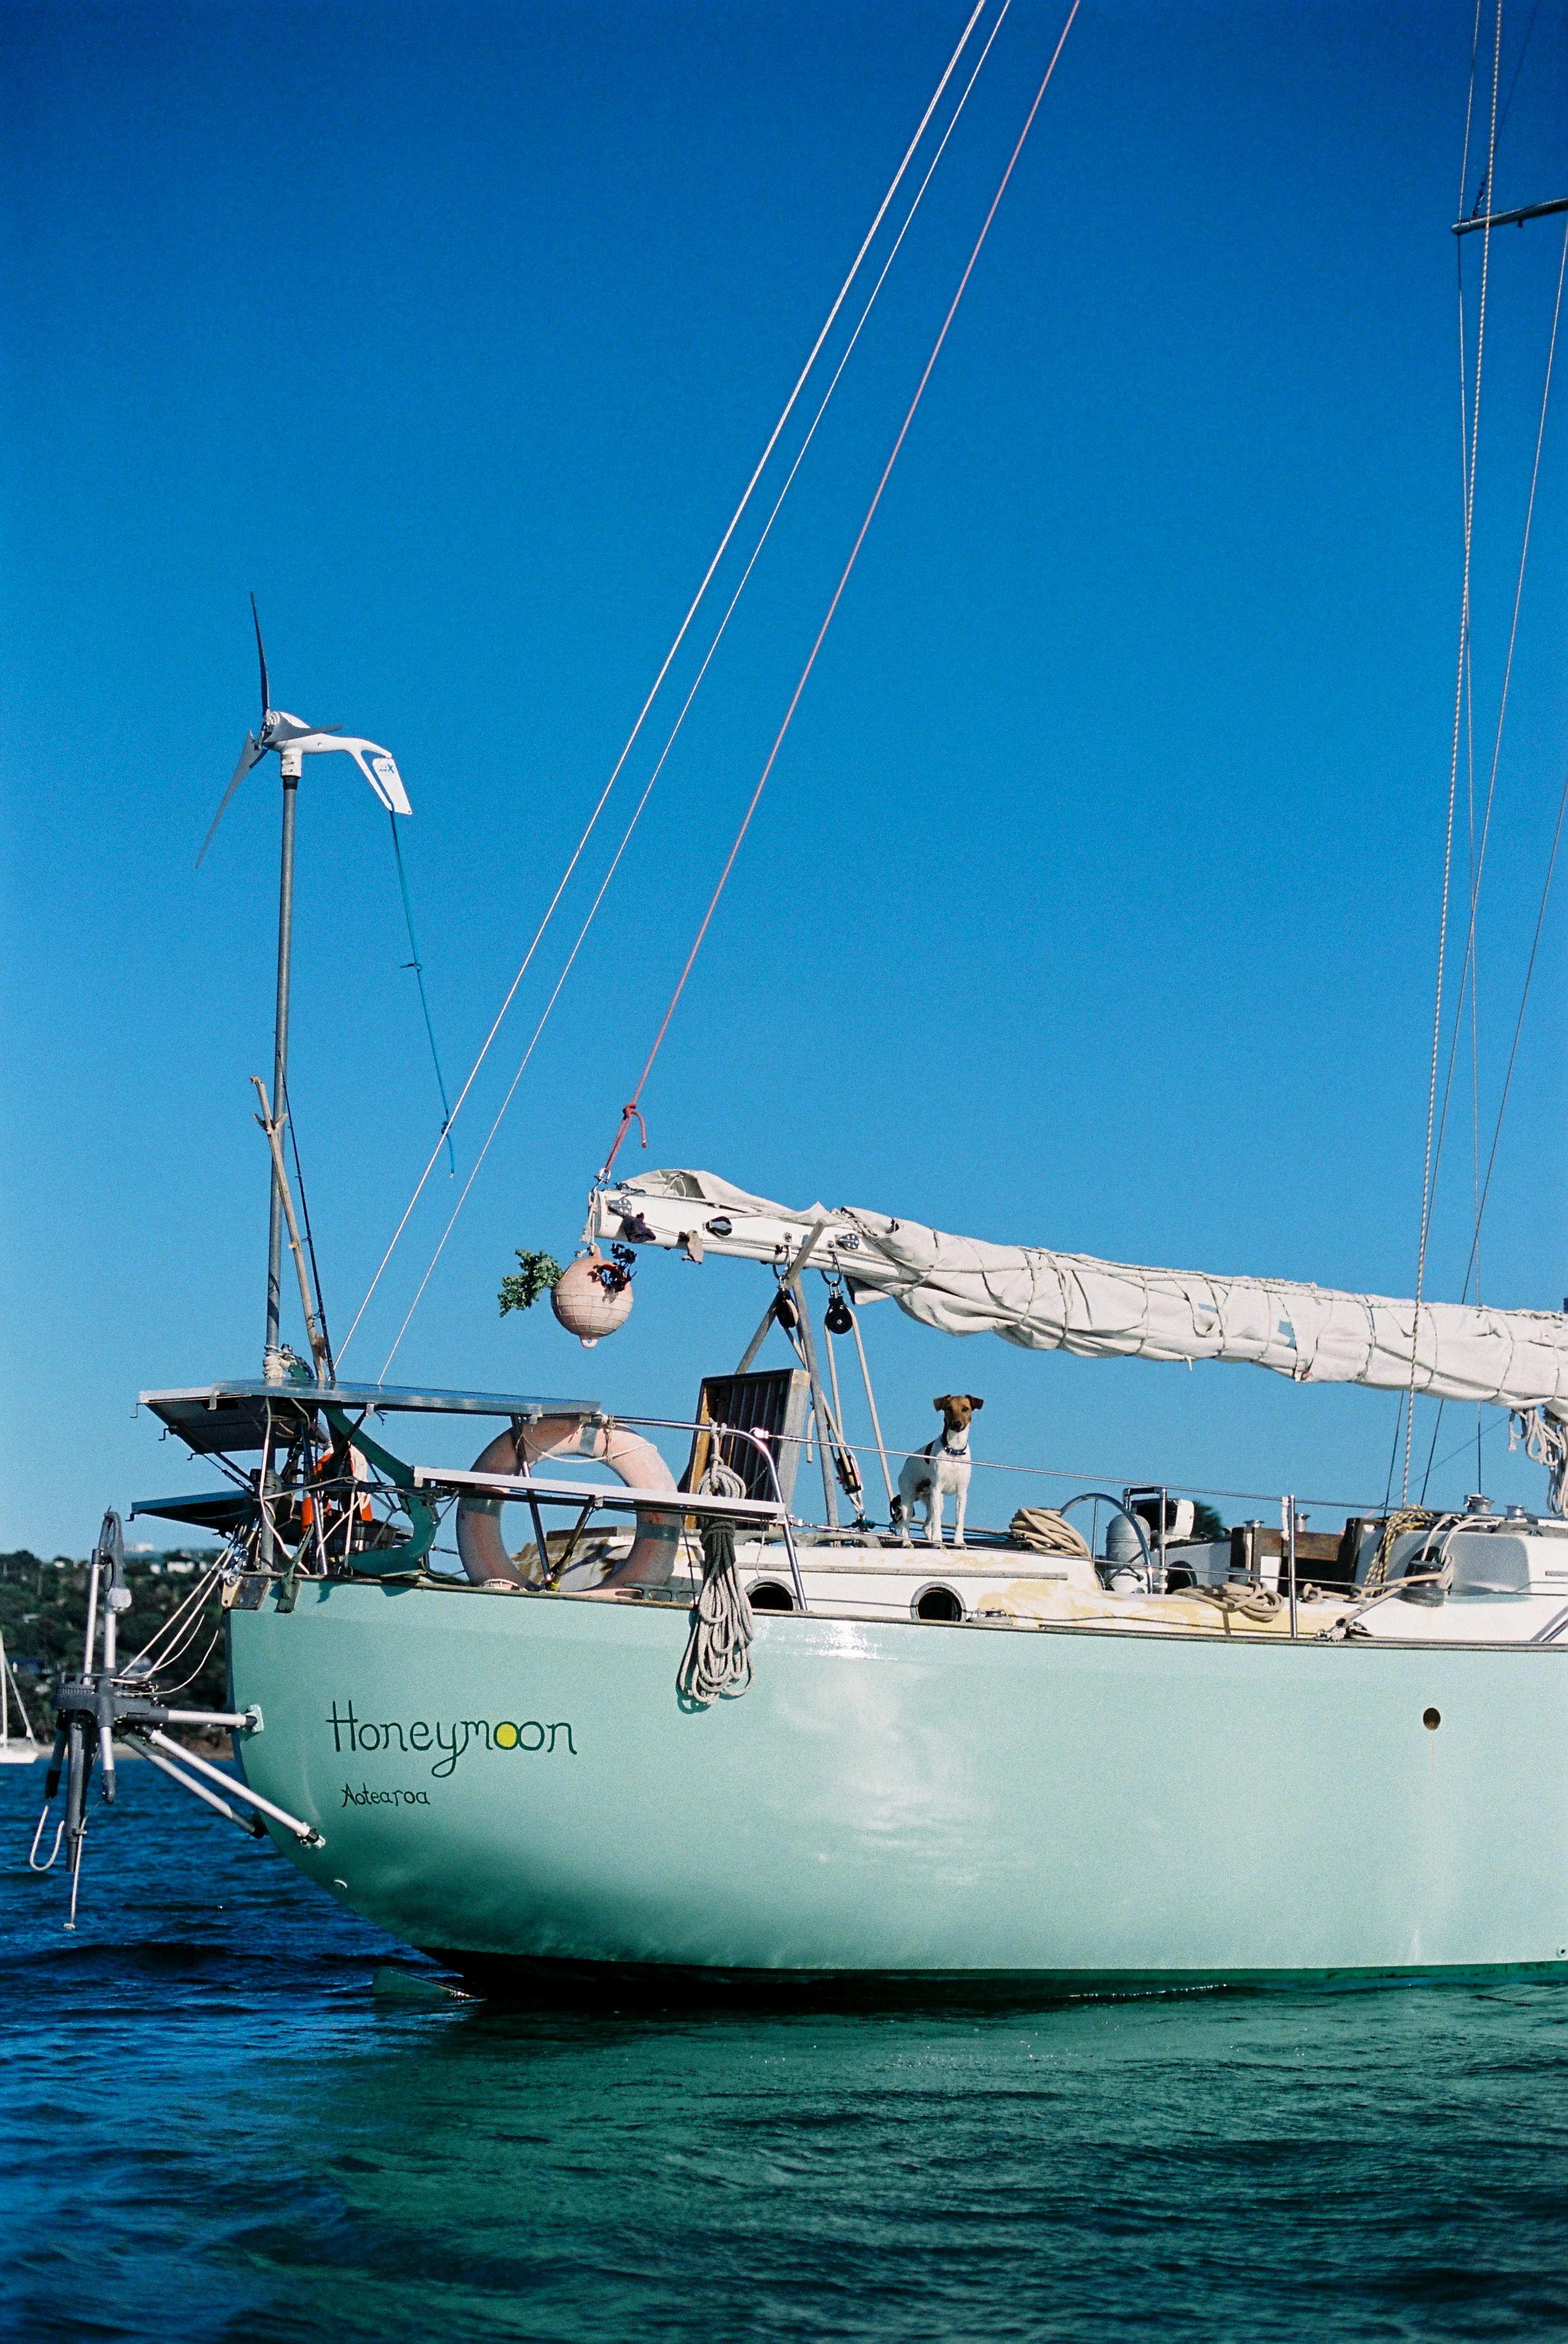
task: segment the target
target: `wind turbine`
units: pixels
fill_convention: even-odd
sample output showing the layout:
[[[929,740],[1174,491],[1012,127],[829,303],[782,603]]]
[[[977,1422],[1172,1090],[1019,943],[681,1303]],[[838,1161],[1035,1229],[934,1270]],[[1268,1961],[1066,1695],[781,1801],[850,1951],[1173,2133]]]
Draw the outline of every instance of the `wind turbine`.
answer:
[[[369,739],[313,727],[271,706],[268,669],[254,593],[250,598],[258,661],[262,714],[259,732],[248,732],[237,765],[197,859],[199,868],[224,814],[246,774],[271,751],[278,753],[283,793],[272,1111],[279,1135],[288,1116],[287,1068],[289,1006],[296,801],[304,756],[339,751],[351,756],[383,807],[393,816],[410,816],[411,807],[392,754]],[[274,1147],[272,1161],[264,1370],[268,1381],[282,1380],[285,1367],[279,1347],[281,1274],[285,1208],[280,1147]]]
[[[410,816],[412,810],[391,753],[365,738],[344,735],[339,728],[315,729],[291,714],[271,708],[267,662],[254,593],[250,597],[258,660],[262,716],[259,732],[248,732],[237,765],[196,860],[198,868],[237,791],[248,771],[271,751],[278,752],[285,782],[299,780],[302,755],[339,750],[351,755],[379,801],[390,813]]]

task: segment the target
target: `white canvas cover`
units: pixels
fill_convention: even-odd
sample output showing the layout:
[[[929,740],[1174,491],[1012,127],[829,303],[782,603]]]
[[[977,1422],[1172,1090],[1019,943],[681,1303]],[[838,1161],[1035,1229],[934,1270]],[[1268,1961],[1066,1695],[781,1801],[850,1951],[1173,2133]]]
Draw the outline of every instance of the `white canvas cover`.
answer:
[[[1412,1302],[1277,1280],[1144,1268],[1036,1247],[1005,1246],[956,1236],[859,1208],[788,1207],[751,1195],[704,1171],[669,1169],[648,1172],[594,1193],[589,1233],[602,1239],[620,1238],[629,1216],[639,1241],[780,1263],[790,1261],[821,1223],[811,1265],[843,1271],[859,1300],[889,1294],[915,1318],[950,1334],[994,1333],[1025,1349],[1064,1349],[1083,1357],[1249,1362],[1301,1381],[1354,1382],[1401,1390],[1410,1388],[1413,1343],[1415,1391],[1444,1399],[1496,1403],[1522,1410],[1540,1405],[1568,1420],[1568,1318],[1561,1314],[1422,1302],[1418,1331]]]

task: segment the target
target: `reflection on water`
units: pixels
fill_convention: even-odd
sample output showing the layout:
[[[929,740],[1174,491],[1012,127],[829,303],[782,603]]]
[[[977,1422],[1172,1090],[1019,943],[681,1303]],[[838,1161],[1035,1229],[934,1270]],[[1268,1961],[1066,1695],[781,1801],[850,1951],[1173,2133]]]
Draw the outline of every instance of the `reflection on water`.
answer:
[[[125,1769],[121,1808],[94,1828],[81,1930],[63,1935],[63,1890],[19,1869],[42,1770],[0,1773],[1,2215],[0,2329],[23,2339],[1085,2339],[1552,2337],[1568,2332],[1568,1995],[1551,1986],[1321,1995],[1218,1995],[996,2013],[501,2012],[419,1991],[420,1965],[311,1891],[283,1860],[197,1814],[144,1766]],[[399,1965],[412,1992],[372,1993],[383,1964]]]

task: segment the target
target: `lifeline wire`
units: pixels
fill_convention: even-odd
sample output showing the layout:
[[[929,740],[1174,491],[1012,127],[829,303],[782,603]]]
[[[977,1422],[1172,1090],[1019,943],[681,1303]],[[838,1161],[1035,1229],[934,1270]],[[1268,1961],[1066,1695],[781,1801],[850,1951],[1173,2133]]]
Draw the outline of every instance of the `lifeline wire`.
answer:
[[[1413,1308],[1410,1383],[1406,1396],[1401,1500],[1408,1502],[1421,1314],[1432,1207],[1433,1144],[1441,1047],[1443,989],[1452,864],[1453,831],[1466,667],[1470,641],[1470,600],[1476,462],[1481,402],[1491,231],[1490,224],[1482,229],[1482,256],[1478,305],[1477,351],[1469,437],[1469,457],[1464,483],[1463,551],[1457,679],[1442,889],[1432,1042],[1427,1107],[1421,1219]],[[1487,179],[1489,192],[1495,158],[1503,0],[1497,0]]]
[[[1012,3],[1004,2],[812,419],[700,666],[619,842],[503,1099],[439,1240],[379,1374],[384,1381],[471,1189],[603,901],[768,538],[924,197]]]
[[[701,924],[599,1178],[605,1180],[637,1110],[641,1096],[796,710],[909,429],[1082,1],[1075,0],[985,219],[794,692]]]
[[[397,816],[389,812],[396,868],[411,956],[409,965],[416,975],[420,999],[443,1111],[442,1133],[449,1155],[450,1177],[455,1177],[455,1158],[450,1136],[452,1114],[443,1076],[424,979],[423,969],[415,933],[411,903],[401,854]]]
[[[645,699],[459,1095],[449,1122],[455,1122],[566,889],[672,665],[842,306],[986,2],[976,3],[775,425]],[[345,1338],[340,1356],[345,1355],[440,1154],[440,1141],[423,1170]]]

